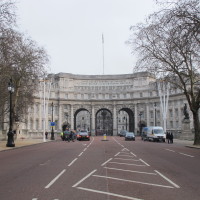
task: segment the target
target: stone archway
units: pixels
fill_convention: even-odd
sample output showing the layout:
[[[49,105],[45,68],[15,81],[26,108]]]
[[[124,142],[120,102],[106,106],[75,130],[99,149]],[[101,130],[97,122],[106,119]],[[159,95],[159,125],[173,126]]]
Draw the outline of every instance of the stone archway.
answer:
[[[74,129],[77,130],[84,130],[91,131],[91,118],[90,113],[87,109],[83,108],[81,108],[77,110],[76,111],[74,114]]]
[[[104,134],[112,136],[113,134],[113,119],[111,111],[105,108],[103,108],[101,109],[96,112],[96,116],[95,129],[96,129],[95,132],[97,136],[100,135],[104,135]]]
[[[122,125],[127,128],[124,128],[130,132],[134,132],[135,128],[134,119],[134,115],[133,111],[129,108],[126,108],[125,107],[121,108],[118,112],[118,118],[117,116],[118,120],[117,129],[119,129],[119,123],[124,124]],[[127,114],[122,115],[124,114],[120,114],[121,111],[123,111]],[[120,116],[122,119],[119,120]]]

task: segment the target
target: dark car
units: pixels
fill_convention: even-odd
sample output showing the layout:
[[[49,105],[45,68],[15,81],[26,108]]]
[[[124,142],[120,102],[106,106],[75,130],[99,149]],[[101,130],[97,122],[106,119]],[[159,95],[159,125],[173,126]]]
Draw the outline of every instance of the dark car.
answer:
[[[127,132],[127,130],[121,130],[119,134],[120,137],[125,137],[125,136]]]
[[[88,131],[80,131],[77,135],[77,140],[80,140],[78,141],[83,140],[88,140],[89,142],[90,138],[90,133],[89,135]]]
[[[135,136],[133,132],[127,132],[125,136],[125,140],[131,140],[135,141]]]

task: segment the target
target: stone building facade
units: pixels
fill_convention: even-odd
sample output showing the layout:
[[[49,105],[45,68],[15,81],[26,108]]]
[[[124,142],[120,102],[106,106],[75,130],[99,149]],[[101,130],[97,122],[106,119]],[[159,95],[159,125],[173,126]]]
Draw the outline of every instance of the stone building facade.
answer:
[[[35,103],[32,108],[30,108],[26,123],[21,125],[22,131],[32,134],[38,133],[42,133],[45,126],[45,130],[50,131],[52,118],[55,123],[54,131],[59,132],[68,125],[72,129],[86,129],[90,131],[92,135],[100,135],[106,132],[109,135],[117,135],[121,129],[128,129],[129,131],[133,131],[137,134],[140,134],[142,126],[163,126],[162,113],[160,99],[157,88],[155,86],[156,80],[149,72],[139,72],[139,73],[116,75],[78,75],[66,73],[53,74],[49,74],[47,80],[41,84],[35,99]],[[176,133],[180,132],[183,118],[183,106],[187,101],[181,91],[177,90],[169,91],[169,99],[167,115],[167,130],[170,130]],[[191,119],[190,127],[193,127]]]

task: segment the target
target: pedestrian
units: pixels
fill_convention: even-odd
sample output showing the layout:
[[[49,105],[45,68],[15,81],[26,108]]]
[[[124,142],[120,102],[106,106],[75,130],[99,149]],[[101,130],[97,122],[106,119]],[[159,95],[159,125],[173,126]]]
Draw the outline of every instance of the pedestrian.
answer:
[[[168,131],[166,134],[166,138],[168,142],[169,145],[170,142],[170,133]]]
[[[170,136],[170,143],[174,144],[173,143],[173,133],[171,131]]]
[[[60,136],[62,140],[63,142],[64,140],[64,135],[63,130],[60,134]]]
[[[46,130],[45,134],[47,140],[48,138],[48,132]]]

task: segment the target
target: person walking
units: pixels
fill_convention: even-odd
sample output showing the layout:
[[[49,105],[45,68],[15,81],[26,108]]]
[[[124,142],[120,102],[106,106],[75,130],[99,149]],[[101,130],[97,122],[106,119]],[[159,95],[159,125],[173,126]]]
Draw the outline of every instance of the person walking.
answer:
[[[48,132],[46,130],[45,134],[47,140],[48,138]]]
[[[170,133],[168,131],[166,134],[166,138],[169,145],[170,142]]]
[[[171,131],[170,136],[170,143],[174,144],[173,143],[173,133]]]

